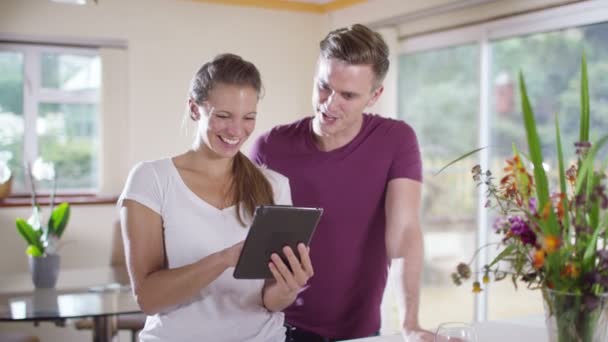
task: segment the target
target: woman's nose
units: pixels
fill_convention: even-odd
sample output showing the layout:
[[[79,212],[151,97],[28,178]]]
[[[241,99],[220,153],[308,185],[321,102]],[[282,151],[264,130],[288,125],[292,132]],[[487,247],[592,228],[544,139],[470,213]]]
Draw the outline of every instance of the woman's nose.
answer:
[[[243,130],[243,125],[240,119],[232,119],[229,124],[227,128],[229,134],[233,136],[240,136],[240,135]]]

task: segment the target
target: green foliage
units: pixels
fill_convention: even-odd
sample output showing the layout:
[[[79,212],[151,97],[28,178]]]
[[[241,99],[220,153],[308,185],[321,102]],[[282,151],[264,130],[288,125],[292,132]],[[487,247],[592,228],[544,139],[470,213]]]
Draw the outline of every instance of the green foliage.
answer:
[[[70,205],[64,202],[54,208],[49,218],[47,226],[42,226],[36,229],[37,223],[31,224],[23,218],[16,218],[16,224],[17,230],[27,243],[26,253],[32,256],[40,256],[51,252],[55,253],[56,251],[49,251],[48,247],[53,244],[52,239],[58,240],[64,232],[69,220],[70,214]],[[35,206],[32,217],[34,221],[39,220],[38,215],[38,210]]]
[[[70,215],[70,208],[69,204],[64,202],[55,208],[50,217],[48,223],[49,230],[53,232],[53,234],[59,238],[61,237],[67,225]]]
[[[35,230],[28,222],[21,218],[17,218],[16,223],[17,229],[20,234],[26,241],[29,247],[33,248],[38,251],[42,252],[44,249],[43,244],[41,240],[42,232],[41,230]]]
[[[498,244],[503,248],[490,264],[486,265],[483,271],[486,279],[490,273],[494,273],[496,279],[502,279],[501,273],[509,273],[515,286],[518,280],[525,281],[531,288],[554,289],[558,291],[579,294],[592,301],[608,291],[608,250],[605,240],[608,228],[608,193],[606,189],[606,175],[604,167],[598,168],[598,153],[608,142],[608,134],[593,143],[583,139],[577,143],[577,160],[566,172],[558,117],[555,117],[555,138],[559,169],[559,191],[551,193],[551,186],[544,170],[542,145],[535,116],[530,102],[524,77],[520,73],[521,104],[529,154],[528,160],[533,166],[533,177],[526,167],[527,163],[514,145],[514,157],[508,161],[498,185],[489,171],[484,172],[479,165],[473,168],[473,177],[476,182],[487,186],[488,205],[498,209],[501,222],[497,224],[497,232],[503,236]],[[579,137],[584,139],[589,137],[590,125],[589,93],[586,60],[583,56],[581,64],[581,81],[580,94],[581,100]],[[451,274],[456,284],[460,284],[464,278],[458,273]],[[500,269],[500,262],[507,262],[509,266],[508,270]],[[473,286],[474,293],[481,290],[478,283]]]

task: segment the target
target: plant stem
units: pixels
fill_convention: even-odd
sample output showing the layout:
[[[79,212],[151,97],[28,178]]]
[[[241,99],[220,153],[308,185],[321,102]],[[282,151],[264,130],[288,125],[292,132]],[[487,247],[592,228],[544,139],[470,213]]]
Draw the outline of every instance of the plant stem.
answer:
[[[56,190],[57,182],[57,177],[56,175],[53,179],[53,185],[50,200],[50,215],[52,215],[54,209],[55,199]]]
[[[25,169],[27,176],[28,176],[31,190],[31,197],[33,209],[38,207],[36,193],[35,184],[31,170],[30,164],[26,160],[25,165]]]

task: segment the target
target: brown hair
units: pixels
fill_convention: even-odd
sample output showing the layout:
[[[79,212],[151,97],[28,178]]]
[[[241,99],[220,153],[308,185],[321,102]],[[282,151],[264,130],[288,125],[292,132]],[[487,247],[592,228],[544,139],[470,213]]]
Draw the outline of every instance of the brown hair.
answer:
[[[386,43],[380,34],[361,24],[356,24],[350,27],[338,29],[330,32],[320,43],[321,56],[327,59],[332,58],[344,61],[350,64],[355,65],[370,64],[374,72],[377,86],[381,84],[389,68],[389,49]]]
[[[222,54],[217,56],[211,61],[203,65],[194,76],[191,83],[189,92],[190,96],[197,104],[201,104],[208,99],[209,94],[216,84],[220,83],[229,85],[250,86],[257,92],[259,99],[263,90],[260,74],[255,65],[234,54]],[[247,226],[241,214],[241,207],[251,217],[253,216],[256,206],[264,204],[274,204],[272,187],[264,175],[240,150],[233,160],[233,179],[229,190],[232,194],[236,205],[237,218],[242,225]]]

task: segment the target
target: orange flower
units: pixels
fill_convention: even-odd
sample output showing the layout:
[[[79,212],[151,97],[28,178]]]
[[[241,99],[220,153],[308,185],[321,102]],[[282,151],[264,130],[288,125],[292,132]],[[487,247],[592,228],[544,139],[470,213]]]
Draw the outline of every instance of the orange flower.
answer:
[[[569,277],[575,279],[580,275],[580,271],[577,266],[570,262],[568,262],[564,267],[560,273],[562,276]]]
[[[479,281],[475,281],[473,284],[473,287],[472,292],[474,293],[478,293],[482,292],[482,287],[481,289],[480,283]]]
[[[560,221],[563,220],[565,212],[563,204],[561,200],[560,200],[557,205],[557,214]]]
[[[490,280],[489,276],[488,275],[484,275],[482,279],[482,281],[484,284],[488,284]]]
[[[561,243],[561,239],[558,237],[554,235],[548,235],[544,237],[543,242],[543,250],[548,254],[555,252],[560,247]]]
[[[543,267],[545,260],[545,253],[543,250],[539,250],[537,249],[534,254],[533,257],[533,265],[535,269],[539,269]]]

